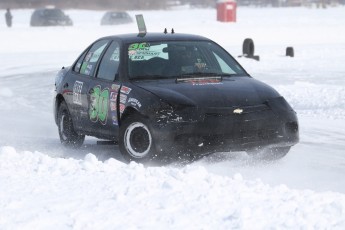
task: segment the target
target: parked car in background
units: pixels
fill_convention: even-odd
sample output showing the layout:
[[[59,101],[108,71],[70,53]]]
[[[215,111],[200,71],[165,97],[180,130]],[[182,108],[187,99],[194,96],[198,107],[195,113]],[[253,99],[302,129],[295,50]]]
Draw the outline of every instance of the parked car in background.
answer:
[[[130,15],[126,12],[119,12],[109,11],[104,14],[101,20],[101,25],[113,25],[124,24],[133,22],[133,20]]]
[[[69,16],[64,13],[61,9],[53,8],[46,8],[44,9],[36,9],[33,13],[31,17],[30,24],[32,26],[69,26],[73,25],[73,23]]]

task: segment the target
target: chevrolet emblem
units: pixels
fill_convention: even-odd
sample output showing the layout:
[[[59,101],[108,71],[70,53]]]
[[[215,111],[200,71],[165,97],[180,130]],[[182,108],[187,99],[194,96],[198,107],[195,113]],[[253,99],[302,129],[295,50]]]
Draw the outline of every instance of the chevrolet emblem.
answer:
[[[234,112],[232,113],[237,114],[242,114],[243,110],[243,109],[238,108],[232,111]]]

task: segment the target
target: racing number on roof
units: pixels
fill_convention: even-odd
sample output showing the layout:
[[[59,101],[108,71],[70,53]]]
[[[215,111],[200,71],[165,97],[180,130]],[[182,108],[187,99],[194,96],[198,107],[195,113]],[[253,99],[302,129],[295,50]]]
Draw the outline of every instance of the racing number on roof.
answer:
[[[97,86],[93,88],[93,91],[90,100],[90,107],[89,111],[90,119],[93,122],[97,122],[98,120],[104,125],[106,124],[108,111],[109,99],[109,89],[107,88],[102,91],[100,86]]]

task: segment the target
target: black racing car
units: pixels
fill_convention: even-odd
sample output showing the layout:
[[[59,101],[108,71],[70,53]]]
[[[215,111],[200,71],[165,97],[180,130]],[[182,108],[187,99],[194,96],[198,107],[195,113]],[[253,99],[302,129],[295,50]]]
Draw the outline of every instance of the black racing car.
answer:
[[[74,24],[73,23],[69,16],[64,13],[61,9],[53,8],[45,8],[43,9],[37,9],[32,13],[30,21],[30,25],[33,26],[71,26]]]
[[[130,15],[126,12],[109,11],[104,14],[101,20],[101,25],[116,25],[129,23],[133,22],[133,21]]]
[[[104,37],[91,44],[78,58],[72,66],[61,70],[56,77],[55,118],[62,144],[67,146],[78,147],[82,145],[86,135],[117,142],[124,158],[129,161],[146,162],[157,160],[161,162],[165,159],[173,159],[184,154],[198,155],[218,151],[246,151],[250,154],[267,154],[262,156],[272,159],[280,159],[299,141],[298,121],[295,112],[281,95],[271,87],[251,77],[230,54],[212,40],[201,36],[181,34],[149,33],[142,36],[131,34]]]

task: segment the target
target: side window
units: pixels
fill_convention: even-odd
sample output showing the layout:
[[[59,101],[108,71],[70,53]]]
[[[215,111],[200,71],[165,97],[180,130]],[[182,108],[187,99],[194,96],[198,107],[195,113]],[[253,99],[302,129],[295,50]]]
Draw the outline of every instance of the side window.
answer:
[[[84,51],[84,52],[79,58],[73,69],[73,71],[77,72],[78,73],[79,73],[82,63],[83,60],[85,56],[87,51]]]
[[[86,54],[81,66],[80,73],[83,74],[91,76],[94,74],[96,67],[98,61],[103,51],[107,45],[109,41],[107,40],[101,40],[92,45],[92,46]]]
[[[113,81],[118,70],[120,58],[120,47],[118,43],[114,41],[109,47],[106,52],[101,61],[98,72],[97,77],[97,78],[109,80]]]

